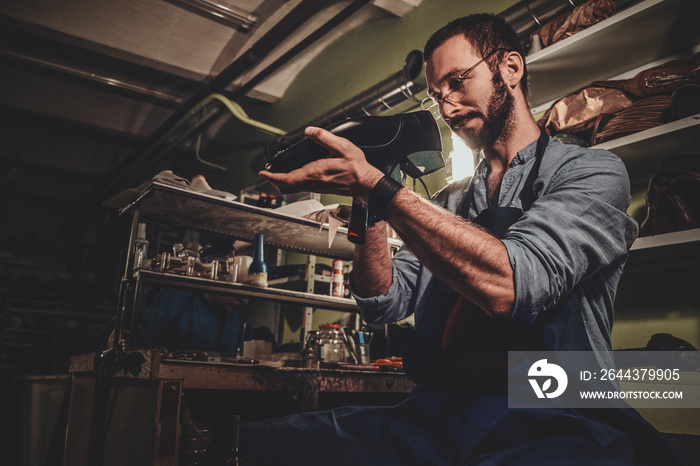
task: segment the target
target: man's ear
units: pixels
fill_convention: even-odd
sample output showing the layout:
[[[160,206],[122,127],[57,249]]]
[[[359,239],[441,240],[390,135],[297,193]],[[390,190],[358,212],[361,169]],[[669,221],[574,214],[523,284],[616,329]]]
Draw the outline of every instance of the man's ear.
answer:
[[[524,59],[520,54],[514,51],[509,51],[502,63],[501,70],[504,81],[510,88],[515,88],[522,79],[524,71]]]

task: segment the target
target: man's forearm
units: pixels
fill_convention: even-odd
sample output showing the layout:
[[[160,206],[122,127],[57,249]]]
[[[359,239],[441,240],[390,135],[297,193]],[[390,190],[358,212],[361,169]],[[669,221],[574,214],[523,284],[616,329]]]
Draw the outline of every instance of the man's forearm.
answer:
[[[362,297],[378,296],[387,292],[391,286],[393,275],[393,270],[387,237],[386,222],[380,222],[368,228],[366,242],[355,247],[353,262],[353,281],[355,285],[355,293]]]
[[[509,315],[512,310],[514,299],[513,273],[506,249],[502,242],[473,223],[464,220],[434,205],[407,189],[402,189],[395,197],[388,216],[388,221],[411,251],[433,274],[481,308],[489,315]]]

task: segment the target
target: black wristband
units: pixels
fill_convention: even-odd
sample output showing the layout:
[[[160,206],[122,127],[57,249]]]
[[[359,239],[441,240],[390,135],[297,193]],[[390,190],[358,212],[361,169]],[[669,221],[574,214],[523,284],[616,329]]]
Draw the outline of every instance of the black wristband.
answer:
[[[374,187],[371,193],[367,204],[367,208],[370,216],[384,220],[389,210],[391,204],[398,191],[403,188],[403,184],[389,176],[385,174],[377,183]]]

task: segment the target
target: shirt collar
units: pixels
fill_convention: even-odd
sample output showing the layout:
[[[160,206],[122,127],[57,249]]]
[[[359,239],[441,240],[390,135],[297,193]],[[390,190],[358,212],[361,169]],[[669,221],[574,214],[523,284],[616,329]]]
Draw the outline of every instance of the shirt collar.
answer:
[[[519,151],[511,162],[509,168],[519,165],[522,165],[535,157],[536,153],[538,140],[537,139]],[[485,162],[485,159],[482,158],[475,170],[475,176],[482,177],[482,178],[486,176],[488,172],[488,168]]]
[[[519,151],[511,162],[509,167],[515,167],[513,166],[524,164],[531,159],[535,157],[537,148],[537,144],[538,140],[537,139]]]

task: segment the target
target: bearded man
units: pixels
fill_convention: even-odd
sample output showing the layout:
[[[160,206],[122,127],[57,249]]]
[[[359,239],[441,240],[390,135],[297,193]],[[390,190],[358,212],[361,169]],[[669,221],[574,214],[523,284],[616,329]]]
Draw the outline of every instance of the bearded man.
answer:
[[[520,409],[507,407],[507,350],[590,351],[610,363],[614,296],[629,249],[638,232],[638,225],[625,213],[630,201],[629,181],[623,162],[610,152],[560,144],[536,125],[526,101],[528,80],[524,52],[515,31],[496,15],[479,14],[457,19],[436,32],[427,42],[424,53],[429,97],[450,129],[483,157],[472,178],[450,185],[428,202],[369,164],[361,150],[350,142],[320,128],[308,128],[305,136],[330,150],[331,157],[317,160],[287,174],[264,172],[259,174],[286,192],[309,191],[347,195],[367,201],[369,212],[383,220],[369,226],[365,243],[355,247],[351,287],[364,319],[371,323],[395,322],[415,313],[415,328],[403,356],[406,375],[417,384],[407,400],[395,407],[348,407],[243,425],[241,451],[248,464],[370,464],[379,465],[516,464],[672,464],[674,460],[657,432],[630,409],[583,410],[570,408]],[[386,221],[405,243],[393,259],[387,245]]]

